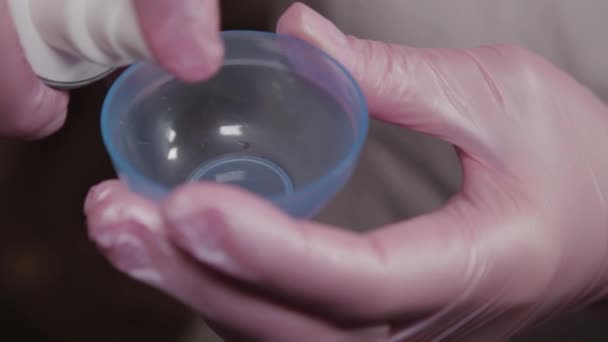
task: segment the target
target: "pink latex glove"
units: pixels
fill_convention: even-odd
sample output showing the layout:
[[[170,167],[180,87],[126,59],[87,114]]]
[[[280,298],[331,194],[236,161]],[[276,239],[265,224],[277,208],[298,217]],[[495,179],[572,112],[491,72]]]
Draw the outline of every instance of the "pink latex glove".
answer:
[[[219,9],[217,0],[134,0],[143,33],[155,60],[161,65],[184,80],[199,80],[208,77],[220,67],[223,56],[223,46],[219,36]],[[0,137],[40,138],[50,135],[62,126],[67,114],[68,97],[66,93],[48,88],[35,76],[24,55],[9,13],[7,0],[0,0],[0,49],[3,55],[0,61]]]
[[[0,60],[0,136],[7,137],[34,138],[42,138],[52,133],[62,126],[66,116],[68,99],[67,94],[45,87],[42,83],[33,73],[22,51],[9,11],[7,0],[0,0],[0,51],[3,51]]]
[[[474,49],[417,49],[346,37],[329,22],[303,5],[296,4],[285,13],[278,26],[280,32],[305,39],[329,52],[349,68],[361,84],[375,118],[440,137],[457,145],[464,172],[464,188],[440,210],[361,235],[311,222],[293,220],[257,197],[236,189],[211,184],[189,185],[176,191],[167,202],[159,206],[133,194],[117,181],[105,182],[90,192],[86,204],[91,237],[114,265],[131,276],[168,293],[195,309],[221,330],[254,340],[289,341],[394,340],[455,340],[500,341],[542,319],[592,303],[604,295],[608,282],[608,234],[606,196],[608,188],[608,108],[588,90],[542,58],[515,47],[486,47]]]

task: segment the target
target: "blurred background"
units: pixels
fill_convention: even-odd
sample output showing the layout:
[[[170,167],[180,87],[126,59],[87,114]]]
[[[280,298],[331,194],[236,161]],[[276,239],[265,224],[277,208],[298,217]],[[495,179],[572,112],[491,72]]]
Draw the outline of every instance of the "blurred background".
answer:
[[[82,208],[85,195],[90,187],[115,175],[102,144],[98,122],[102,100],[111,82],[111,78],[72,93],[69,118],[64,129],[44,141],[27,143],[0,142],[0,206],[3,216],[0,232],[0,341],[81,342],[183,341],[189,342],[214,340],[203,324],[185,307],[155,290],[134,282],[112,268],[88,240]],[[601,328],[608,318],[604,309],[596,308],[535,329],[516,341],[608,341],[608,328]],[[267,10],[269,1],[226,1],[222,2],[224,28],[273,30],[278,11]]]

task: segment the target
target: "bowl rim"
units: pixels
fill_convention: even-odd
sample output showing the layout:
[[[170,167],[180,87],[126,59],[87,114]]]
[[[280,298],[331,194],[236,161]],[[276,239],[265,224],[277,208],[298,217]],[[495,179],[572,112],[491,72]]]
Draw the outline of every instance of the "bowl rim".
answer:
[[[248,30],[225,30],[220,32],[223,39],[237,36],[244,37],[257,37],[288,40],[296,44],[302,44],[315,51],[321,56],[336,66],[346,78],[355,92],[358,103],[358,109],[353,118],[359,123],[358,128],[355,132],[355,141],[348,153],[343,156],[326,172],[312,181],[293,188],[292,192],[285,194],[276,194],[265,197],[272,201],[277,201],[282,198],[291,197],[312,191],[316,187],[347,171],[357,160],[364,146],[368,133],[370,121],[368,106],[363,92],[359,84],[349,70],[333,57],[321,49],[303,40],[287,35],[264,31]],[[106,95],[102,105],[100,123],[103,143],[115,168],[115,172],[128,183],[135,179],[138,184],[144,183],[146,187],[156,193],[161,193],[163,197],[176,189],[161,184],[136,169],[113,143],[115,134],[110,128],[110,122],[112,118],[110,107],[119,95],[118,91],[125,82],[141,68],[155,62],[149,61],[138,61],[130,66],[116,78]]]

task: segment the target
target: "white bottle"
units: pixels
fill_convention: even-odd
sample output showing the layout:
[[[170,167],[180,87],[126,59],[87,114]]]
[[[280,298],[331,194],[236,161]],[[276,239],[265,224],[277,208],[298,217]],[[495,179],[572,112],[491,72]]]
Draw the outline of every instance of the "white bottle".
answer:
[[[91,83],[107,75],[117,68],[150,56],[139,26],[136,14],[131,0],[9,0],[11,15],[26,56],[36,74],[50,86],[65,89],[71,89]]]

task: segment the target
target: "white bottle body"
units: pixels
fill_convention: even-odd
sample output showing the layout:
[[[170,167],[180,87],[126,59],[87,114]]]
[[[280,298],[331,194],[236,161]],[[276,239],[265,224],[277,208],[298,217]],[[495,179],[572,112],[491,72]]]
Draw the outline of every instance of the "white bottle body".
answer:
[[[9,0],[11,15],[26,56],[36,74],[48,84],[60,88],[73,88],[88,84],[105,76],[117,67],[128,65],[139,59],[148,58],[150,55],[142,35],[134,8],[131,0]]]

